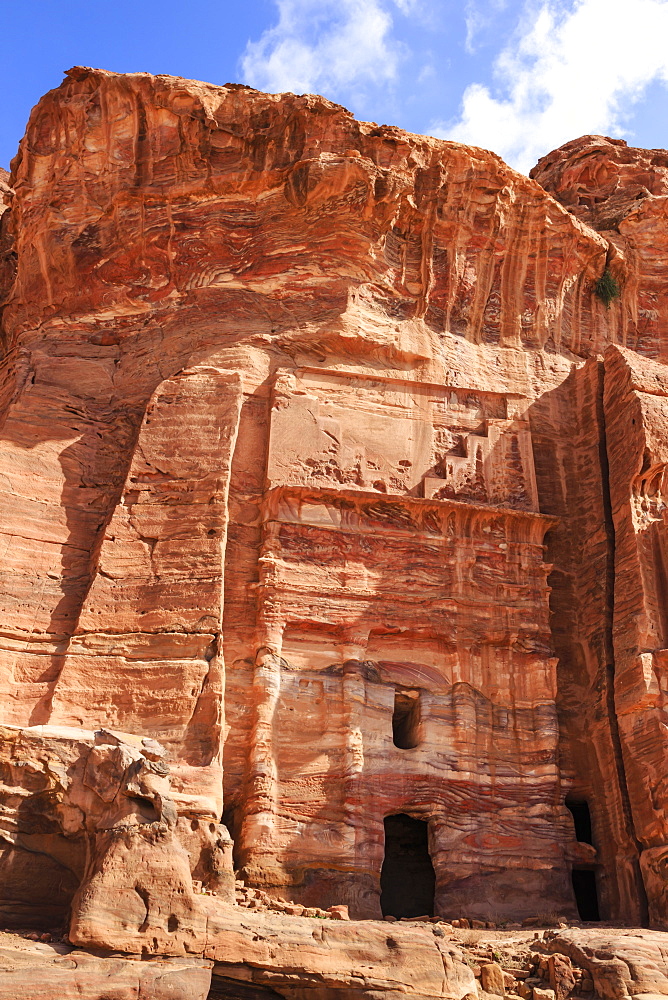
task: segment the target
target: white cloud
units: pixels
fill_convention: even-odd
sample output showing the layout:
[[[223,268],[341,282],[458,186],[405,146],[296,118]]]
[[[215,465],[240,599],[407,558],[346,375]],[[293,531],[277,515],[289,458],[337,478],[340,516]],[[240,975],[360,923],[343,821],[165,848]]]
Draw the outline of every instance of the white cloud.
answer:
[[[497,58],[494,71],[500,87],[496,95],[486,86],[476,82],[465,89],[461,117],[454,123],[436,123],[432,133],[456,141],[490,148],[519,169],[527,172],[540,156],[568,140],[584,134],[623,134],[625,118],[650,82],[657,79],[668,83],[668,0],[576,0],[570,3],[547,0],[527,4],[516,39]]]
[[[417,81],[420,85],[436,79],[437,75],[435,67],[431,62],[427,62],[422,67],[418,75]]]
[[[487,0],[481,5],[480,0],[466,0],[464,12],[466,31],[465,50],[472,55],[476,50],[475,40],[486,29],[491,27],[497,14],[507,8],[507,0]]]
[[[419,0],[277,0],[279,23],[264,32],[259,41],[249,42],[241,61],[244,78],[251,85],[270,92],[318,92],[334,95],[353,92],[360,86],[389,84],[396,79],[404,47],[392,35],[393,22],[392,7],[396,7],[402,15],[412,14]]]

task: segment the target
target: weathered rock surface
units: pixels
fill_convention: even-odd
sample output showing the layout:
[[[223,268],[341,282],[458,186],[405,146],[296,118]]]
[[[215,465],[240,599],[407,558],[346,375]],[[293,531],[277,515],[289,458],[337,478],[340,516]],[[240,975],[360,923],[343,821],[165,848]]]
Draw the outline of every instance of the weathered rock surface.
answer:
[[[557,954],[565,955],[590,973],[597,996],[607,998],[624,996],[661,995],[668,995],[668,936],[663,933],[645,931],[590,929],[585,932],[570,930],[561,932],[547,944],[547,948]]]
[[[223,826],[180,821],[171,794],[169,769],[164,748],[152,740],[103,731],[93,732],[41,725],[27,730],[4,726],[0,732],[2,839],[3,917],[6,924],[24,926],[63,922],[72,908],[69,938],[77,944],[168,955],[203,952],[205,921],[193,893],[193,874],[208,878],[220,872],[214,886],[223,898],[233,899],[230,838]],[[128,928],[141,929],[137,948],[127,947]]]
[[[0,378],[0,694],[1,913],[8,927],[67,927],[72,944],[146,957],[146,976],[166,957],[215,961],[221,996],[228,980],[291,998],[462,997],[477,990],[474,974],[431,915],[472,925],[590,919],[668,928],[668,879],[664,473],[668,443],[666,315],[668,155],[593,136],[574,141],[542,159],[528,180],[487,152],[361,122],[321,97],[260,94],[247,88],[77,68],[35,107],[3,195],[0,243],[3,362]],[[613,994],[578,953],[578,970],[546,965],[534,987],[496,976],[497,991],[553,989],[559,1000],[591,981],[601,997],[665,990],[660,977],[619,972]],[[608,306],[596,295],[596,282],[607,269],[620,293]],[[141,997],[137,969],[123,957],[118,971]],[[423,924],[379,923],[383,916],[425,918]],[[234,906],[234,870],[248,889]],[[335,905],[347,907],[352,921],[330,919]]]
[[[204,960],[184,960],[156,959],[140,961],[120,956],[97,955],[68,946],[27,942],[12,935],[0,935],[0,1000],[96,1000],[103,997],[107,1000],[207,1000],[211,983],[212,963]]]
[[[530,174],[576,217],[602,234],[608,242],[608,266],[621,285],[621,303],[610,315],[616,341],[663,362],[668,361],[668,352],[663,321],[668,304],[665,285],[666,256],[668,252],[668,234],[665,222],[668,199],[668,152],[664,150],[648,150],[628,147],[625,141],[598,136],[587,136],[570,142],[542,158]]]
[[[271,997],[380,997],[446,998],[507,995],[538,1000],[556,996],[595,996],[616,1000],[629,996],[645,998],[668,995],[668,954],[665,934],[644,930],[572,929],[536,936],[527,932],[489,931],[470,941],[465,933],[420,924],[389,926],[379,923],[314,925],[313,920],[246,913],[241,921],[233,908],[216,906],[206,958],[143,958],[117,955],[104,956],[63,943],[39,943],[11,934],[0,934],[0,1000],[83,997],[87,1000],[143,1000],[198,1000],[205,997],[238,1000],[266,1000]],[[566,979],[570,985],[567,994],[559,989]]]
[[[207,957],[218,963],[213,967],[227,977],[233,976],[275,989],[283,996],[297,1000],[303,996],[348,997],[370,998],[380,996],[392,999],[405,996],[428,1000],[433,997],[461,998],[476,991],[475,975],[464,961],[460,948],[427,927],[411,924],[387,925],[382,922],[324,921],[306,917],[289,917],[272,914],[253,914],[240,920],[237,909],[209,904]]]
[[[0,216],[5,211],[8,206],[10,193],[9,180],[10,175],[8,171],[0,167]]]

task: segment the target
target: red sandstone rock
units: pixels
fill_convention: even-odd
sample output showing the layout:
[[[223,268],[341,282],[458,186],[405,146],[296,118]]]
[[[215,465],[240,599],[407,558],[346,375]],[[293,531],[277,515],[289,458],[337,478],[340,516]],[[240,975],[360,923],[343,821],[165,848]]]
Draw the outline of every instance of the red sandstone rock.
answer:
[[[9,205],[10,195],[9,178],[10,176],[7,170],[0,168],[0,217]]]
[[[0,495],[2,632],[0,647],[2,798],[9,832],[3,843],[2,912],[6,922],[42,928],[71,914],[73,942],[140,955],[204,955],[280,992],[460,998],[475,988],[468,969],[429,925],[348,924],[317,919],[340,903],[354,918],[438,914],[465,929],[491,920],[547,926],[577,915],[571,871],[595,872],[601,917],[668,927],[666,795],[663,474],[667,444],[664,329],[667,249],[663,219],[668,155],[589,136],[548,155],[527,180],[486,152],[361,122],[324,99],[77,68],[35,108],[14,166],[0,229],[2,332]],[[607,309],[594,286],[607,266],[622,293]],[[234,862],[248,888],[233,908],[232,843]],[[271,914],[273,896],[293,901]]]
[[[504,974],[502,968],[496,963],[486,963],[481,966],[481,981],[483,989],[488,993],[503,996],[505,995],[505,987]]]
[[[608,240],[608,265],[620,284],[620,299],[608,313],[605,322],[612,340],[664,362],[668,361],[668,349],[662,323],[667,307],[665,274],[668,257],[668,234],[665,223],[665,214],[668,197],[668,152],[664,150],[647,150],[628,147],[624,141],[589,135],[570,142],[542,158],[530,174],[574,215],[599,232]]]
[[[551,951],[569,956],[576,963],[590,973],[594,983],[597,996],[607,998],[622,998],[629,995],[668,995],[668,939],[666,933],[632,930],[589,929],[585,932],[572,929],[561,933],[548,942],[548,947]]]
[[[551,956],[548,962],[549,982],[558,1000],[563,1000],[571,994],[574,989],[576,980],[569,961],[559,954]]]
[[[128,959],[121,956],[103,957],[65,946],[37,945],[31,947],[0,934],[0,1000],[99,1000],[103,997],[115,1000],[207,1000],[211,979],[211,962],[195,959],[176,960],[154,959],[143,961]]]

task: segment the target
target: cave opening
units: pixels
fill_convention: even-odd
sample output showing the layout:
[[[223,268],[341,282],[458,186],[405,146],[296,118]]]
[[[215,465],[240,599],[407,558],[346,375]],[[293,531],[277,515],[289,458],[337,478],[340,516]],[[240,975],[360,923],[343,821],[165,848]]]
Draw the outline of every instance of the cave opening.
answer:
[[[150,799],[144,796],[138,795],[127,796],[136,806],[142,819],[146,823],[152,823],[159,820],[160,816],[154,802]]]
[[[435,874],[429,851],[427,822],[413,818],[405,814],[387,816],[384,821],[385,835],[385,853],[381,873],[381,895],[380,902],[383,916],[414,917],[434,914]]]
[[[211,986],[207,1000],[270,1000],[278,998],[282,1000],[283,994],[278,993],[271,987],[220,976],[213,974],[211,982]]]
[[[395,687],[394,707],[392,721],[393,741],[395,746],[402,749],[415,749],[419,744],[420,710],[420,692],[416,690]]]
[[[573,820],[575,831],[575,837],[578,842],[585,843],[594,846],[592,830],[591,814],[588,803],[585,799],[578,798],[573,796],[568,796],[564,802],[571,813]]]
[[[572,882],[578,913],[581,920],[589,922],[596,922],[600,920],[598,893],[596,881],[596,872],[592,869],[581,869],[573,868],[572,873]]]

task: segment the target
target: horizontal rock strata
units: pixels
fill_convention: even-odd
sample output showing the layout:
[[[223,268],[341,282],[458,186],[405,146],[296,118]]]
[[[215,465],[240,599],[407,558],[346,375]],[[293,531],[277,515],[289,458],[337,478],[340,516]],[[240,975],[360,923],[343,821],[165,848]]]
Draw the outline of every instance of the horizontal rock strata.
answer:
[[[668,445],[665,322],[667,152],[634,150],[618,141],[586,136],[544,157],[527,179],[485,151],[362,122],[325,99],[77,67],[35,107],[8,180],[0,175],[0,291],[3,355],[0,377],[0,694],[0,912],[7,927],[66,933],[81,959],[66,988],[93,997],[85,977],[106,950],[117,952],[118,997],[155,995],[168,958],[167,989],[216,994],[304,998],[464,997],[501,989],[528,1000],[560,1000],[594,990],[602,998],[668,992],[659,974],[668,919],[664,469]],[[628,938],[605,930],[559,933],[558,959],[529,956],[511,983],[493,953],[462,954],[457,933],[579,921],[657,927],[627,961]],[[63,990],[60,959],[48,957],[44,989]]]

